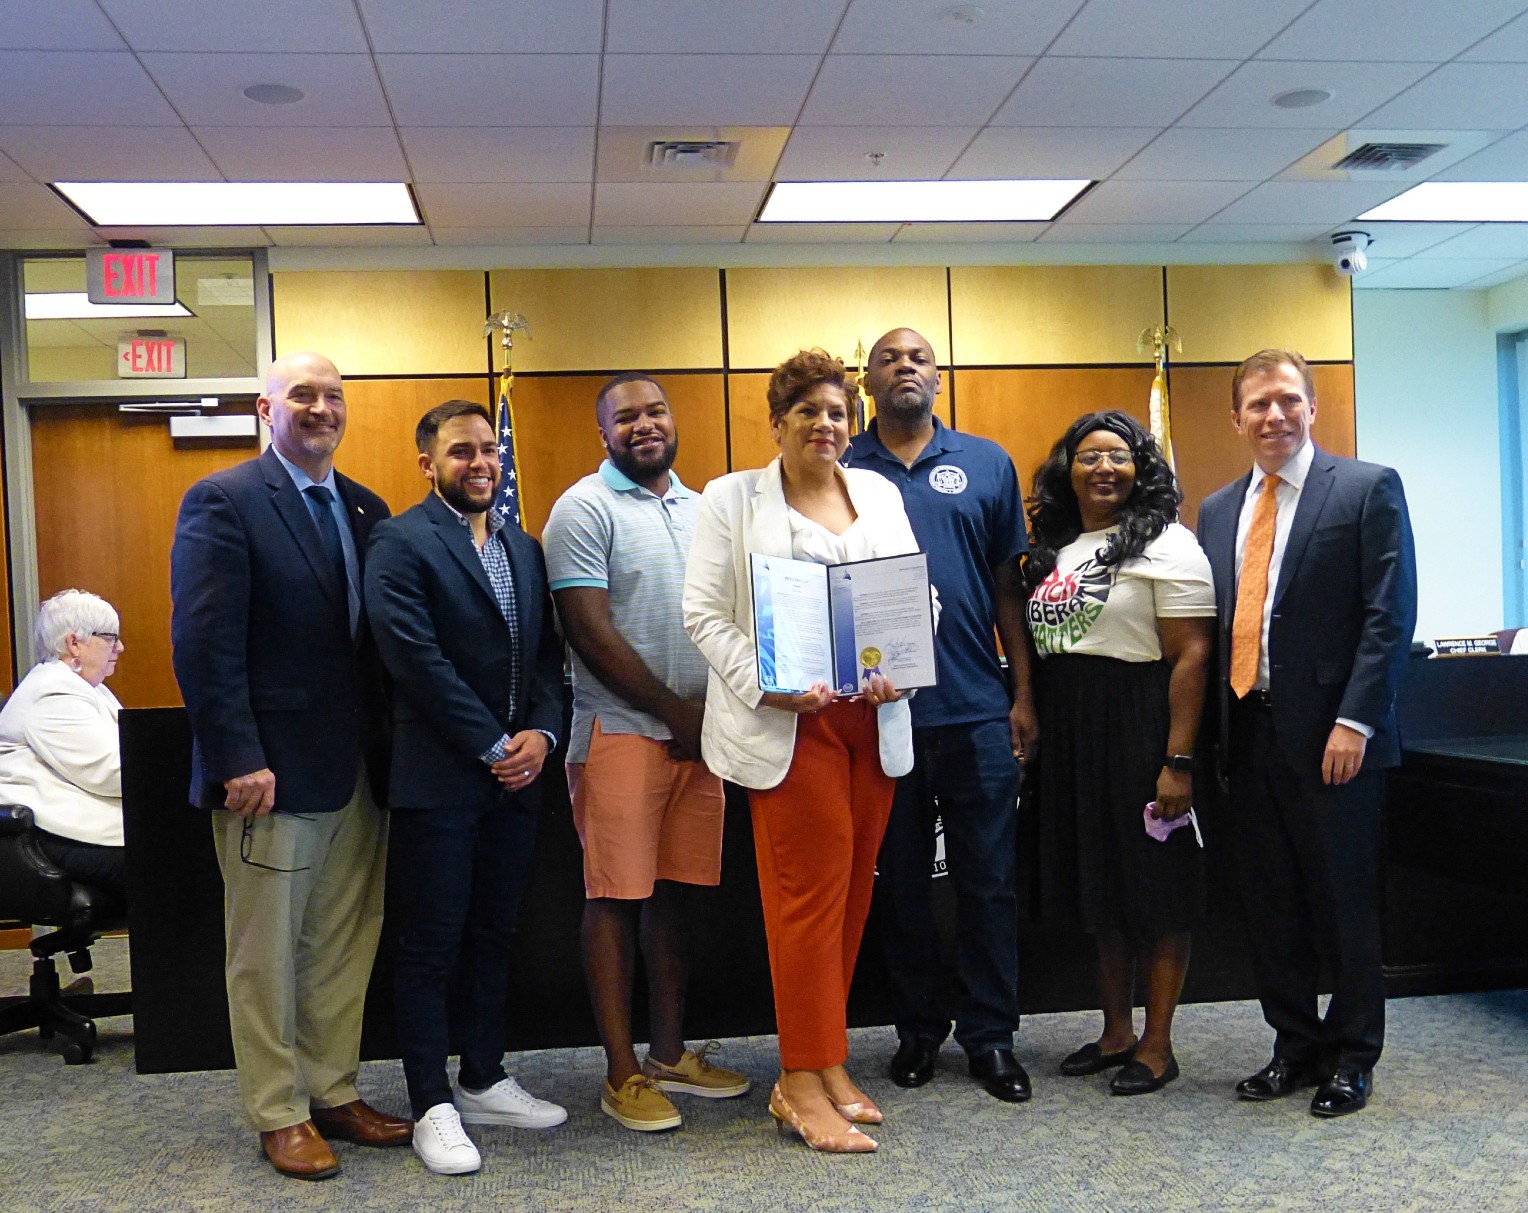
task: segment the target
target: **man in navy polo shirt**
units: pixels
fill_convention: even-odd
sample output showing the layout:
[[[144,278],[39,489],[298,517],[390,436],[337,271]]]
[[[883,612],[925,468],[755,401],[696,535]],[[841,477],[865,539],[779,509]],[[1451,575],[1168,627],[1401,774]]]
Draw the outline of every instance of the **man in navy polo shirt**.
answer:
[[[932,1078],[938,1048],[950,1030],[951,1014],[930,901],[936,816],[942,817],[947,867],[956,895],[956,969],[964,992],[954,1011],[956,1040],[968,1054],[970,1071],[995,1098],[1018,1103],[1031,1097],[1030,1079],[1011,1051],[1019,1019],[1017,994],[1016,807],[1020,762],[1032,751],[1038,732],[1030,689],[1019,561],[1027,546],[1019,485],[1012,460],[998,444],[946,428],[931,411],[942,382],[931,344],[914,330],[896,328],[879,339],[871,351],[862,384],[876,402],[877,418],[852,442],[846,465],[874,470],[899,486],[943,610],[936,639],[939,685],[912,698],[915,767],[899,782],[879,862],[879,904],[900,1044],[889,1073],[900,1087],[919,1087]],[[1010,660],[1005,671],[994,639],[994,627]]]

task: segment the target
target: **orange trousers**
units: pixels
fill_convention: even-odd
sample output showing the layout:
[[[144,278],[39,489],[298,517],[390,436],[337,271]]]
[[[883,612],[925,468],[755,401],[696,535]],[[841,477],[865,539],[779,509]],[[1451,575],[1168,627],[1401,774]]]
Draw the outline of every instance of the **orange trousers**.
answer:
[[[820,712],[799,716],[792,764],[783,782],[772,789],[749,791],[758,872],[771,969],[782,1065],[786,1069],[819,1070],[844,1063],[848,1055],[845,1006],[871,901],[876,859],[889,817],[895,783],[881,768],[876,709],[857,700],[838,702]]]

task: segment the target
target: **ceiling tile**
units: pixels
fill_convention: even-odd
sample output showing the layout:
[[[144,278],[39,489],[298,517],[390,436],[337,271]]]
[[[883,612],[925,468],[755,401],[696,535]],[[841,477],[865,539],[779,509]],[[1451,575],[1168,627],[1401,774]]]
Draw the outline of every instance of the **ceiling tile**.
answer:
[[[1402,187],[1381,183],[1275,181],[1259,185],[1215,216],[1217,222],[1236,223],[1321,223],[1329,226],[1349,222],[1358,214],[1394,196]]]
[[[594,125],[598,91],[598,56],[563,54],[516,55],[378,54],[376,60],[399,126],[559,125],[586,126]]]
[[[1441,233],[1442,239],[1418,255],[1427,258],[1441,257],[1452,258],[1486,258],[1499,257],[1528,258],[1528,223],[1514,224],[1479,224],[1459,234]],[[1464,225],[1442,224],[1410,225],[1454,229]]]
[[[0,229],[7,230],[31,229],[56,230],[87,226],[74,210],[66,204],[45,185],[30,183],[0,183]]]
[[[601,122],[609,125],[700,124],[755,126],[790,125],[795,119],[820,61],[816,55],[639,55],[606,55],[600,101]]]
[[[1420,255],[1424,256],[1445,255],[1488,257],[1514,254],[1515,250],[1472,249],[1464,247],[1452,254],[1440,251],[1452,243],[1452,238],[1474,231],[1479,225],[1467,223],[1391,223],[1367,221],[1354,226],[1370,233],[1371,243],[1368,253],[1370,258],[1397,259]],[[1524,248],[1521,256],[1528,257],[1528,248]]]
[[[492,184],[432,183],[418,185],[415,190],[426,220],[431,226],[468,227],[569,226],[589,223],[590,186],[582,184],[519,184],[511,188]]]
[[[124,50],[125,44],[93,0],[49,0],[46,4],[33,0],[0,0],[0,49],[45,50]]]
[[[1521,263],[1522,258],[1474,259],[1433,259],[1411,258],[1382,265],[1355,279],[1355,285],[1368,289],[1446,289],[1459,287],[1481,277],[1509,269]]]
[[[705,226],[742,224],[752,221],[767,187],[758,182],[707,184],[687,183],[616,183],[599,183],[596,188],[594,218],[596,224],[603,226],[630,225],[698,225]]]
[[[593,228],[591,243],[599,245],[654,244],[666,245],[733,244],[740,243],[747,229],[746,225],[693,225],[643,226],[621,225],[597,226]]]
[[[604,7],[603,0],[557,0],[556,4],[541,0],[357,0],[373,46],[377,52],[548,53],[597,53],[601,48]],[[499,115],[501,121],[512,116]]]
[[[1415,82],[1427,69],[1425,65],[1402,63],[1307,63],[1254,61],[1242,65],[1179,121],[1178,126],[1202,127],[1307,128],[1331,134],[1356,123],[1375,108]],[[1284,109],[1271,104],[1273,96],[1299,89],[1322,89],[1333,94],[1327,102],[1306,108]]]
[[[593,173],[595,134],[594,127],[552,127],[546,128],[490,127],[459,128],[439,127],[410,127],[400,132],[416,182],[590,182]]]
[[[1098,181],[1111,175],[1157,133],[1159,128],[1009,127],[990,127],[982,131],[948,174],[953,179],[1021,178],[1056,179],[1084,177]]]
[[[1216,221],[1201,224],[1179,238],[1180,243],[1249,243],[1254,244],[1307,243],[1320,241],[1328,235],[1331,226],[1320,223],[1296,224],[1255,224],[1221,223]]]
[[[1140,59],[1048,57],[1039,61],[993,120],[995,126],[1167,126],[1221,81],[1236,65],[1226,60],[1144,58]]]
[[[1227,129],[1177,127],[1165,131],[1114,175],[1120,179],[1193,180],[1257,180],[1274,176],[1322,143],[1320,132],[1295,129]]]
[[[196,127],[194,133],[222,171],[232,180],[383,181],[409,180],[409,174],[392,127],[233,127]]]
[[[1014,222],[985,222],[981,223],[920,223],[904,225],[894,237],[894,242],[899,244],[916,243],[1029,243],[1035,241],[1048,225],[1044,223]]]
[[[265,230],[275,246],[303,247],[395,247],[428,246],[433,243],[429,229],[424,226],[385,226],[269,227]]]
[[[1525,14],[1483,40],[1459,57],[1465,61],[1500,62],[1528,62],[1528,14]]]
[[[958,6],[940,0],[852,0],[833,45],[834,53],[881,54],[905,54],[911,44],[921,53],[933,55],[982,55],[1000,47],[1003,54],[1035,55],[1043,51],[1081,6],[1081,0],[1026,0],[1021,4],[989,4],[972,6],[982,15],[976,21],[957,20],[951,10]]]
[[[204,227],[104,227],[98,230],[109,240],[146,240],[158,246],[196,248],[244,248],[269,246],[270,241],[263,228],[242,226]]]
[[[720,4],[713,0],[608,0],[604,48],[609,52],[670,53],[677,52],[749,54],[767,47],[771,52],[825,54],[846,0],[772,0],[767,4]]]
[[[181,125],[179,118],[133,55],[127,52],[79,51],[0,51],[0,113],[8,125],[135,124],[147,126]]]
[[[1156,243],[1174,240],[1190,229],[1188,224],[1139,223],[1099,224],[1075,222],[1057,222],[1039,238],[1043,243]]]
[[[124,180],[200,181],[220,179],[218,169],[184,127],[145,128],[121,126],[59,127],[6,127],[0,127],[0,147],[32,176],[41,181],[101,181]]]
[[[860,244],[890,243],[901,225],[895,224],[755,224],[749,227],[745,240],[749,244]]]
[[[1179,224],[1185,227],[1205,220],[1248,190],[1251,182],[1105,181],[1094,188],[1067,211],[1063,221],[1070,223],[1134,224],[1139,223]]]
[[[1227,4],[1222,0],[1177,0],[1161,12],[1159,20],[1143,20],[1139,0],[1090,0],[1050,49],[1051,54],[1103,55],[1124,57],[1243,58],[1250,56],[1308,6],[1311,0],[1261,0],[1256,4]]]
[[[544,225],[517,227],[431,227],[435,243],[444,246],[468,246],[501,247],[552,245],[583,245],[589,243],[587,226]]]
[[[925,57],[910,55],[865,56],[834,54],[824,62],[801,116],[803,126],[883,125],[930,126],[979,125],[987,121],[1033,61],[1023,57],[958,55]]]
[[[212,15],[205,0],[99,0],[102,6],[135,51],[242,51],[255,48],[265,51],[366,53],[368,46],[352,0],[263,0],[258,4],[224,4]]]
[[[2,153],[0,153],[0,182],[22,182],[28,180],[28,175],[18,164]],[[0,147],[3,147],[3,137],[0,137]]]
[[[1507,268],[1483,275],[1464,284],[1466,289],[1485,289],[1517,280],[1528,275],[1528,261],[1523,261]]]
[[[904,180],[937,179],[943,176],[978,130],[970,125],[954,127],[913,127],[845,126],[800,127],[793,131],[774,174],[776,180]],[[870,160],[870,153],[878,153],[883,157],[877,164]]]
[[[1520,131],[1506,137],[1438,174],[1435,179],[1445,181],[1528,181],[1528,131]]]
[[[1442,4],[1434,0],[1386,0],[1379,10],[1371,0],[1320,0],[1261,52],[1260,58],[1307,60],[1445,62],[1523,11],[1520,0],[1472,0]]]
[[[1525,99],[1528,95],[1528,63],[1456,63],[1444,65],[1372,114],[1365,124],[1429,128],[1513,129],[1523,124]]]
[[[41,250],[70,249],[107,244],[106,240],[82,224],[74,229],[21,229],[11,230],[0,226],[0,248],[13,249],[36,249]]]
[[[209,53],[164,52],[142,55],[144,65],[190,126],[376,126],[391,122],[371,59],[365,54]],[[261,83],[285,84],[301,89],[307,96],[295,104],[271,105],[252,101],[243,95],[244,88]]]

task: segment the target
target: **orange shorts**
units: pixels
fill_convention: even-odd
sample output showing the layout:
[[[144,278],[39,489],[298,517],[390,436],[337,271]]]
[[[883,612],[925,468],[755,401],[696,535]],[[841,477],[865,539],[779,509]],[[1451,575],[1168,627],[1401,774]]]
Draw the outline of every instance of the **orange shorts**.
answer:
[[[669,757],[664,742],[630,734],[605,734],[596,718],[585,763],[566,765],[575,826],[584,850],[586,897],[640,900],[651,896],[657,879],[697,885],[719,885],[724,811],[722,781],[700,763],[675,761]]]

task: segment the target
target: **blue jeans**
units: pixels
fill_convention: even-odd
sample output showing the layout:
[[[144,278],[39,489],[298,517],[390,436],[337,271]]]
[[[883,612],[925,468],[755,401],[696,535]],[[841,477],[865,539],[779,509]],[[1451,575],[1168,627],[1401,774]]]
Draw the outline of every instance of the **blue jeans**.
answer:
[[[1016,807],[1020,768],[1013,756],[1008,719],[914,729],[914,770],[898,781],[889,825],[881,848],[876,896],[885,961],[891,981],[897,1034],[937,1043],[949,1035],[951,1011],[942,993],[946,978],[930,899],[935,844],[934,819],[942,816],[948,877],[952,881],[956,900],[955,966],[964,992],[954,1010],[956,1040],[968,1054],[1011,1048],[1019,1020],[1017,988]]]
[[[451,1041],[447,1013],[448,992],[455,976],[459,995],[458,1039],[461,1045],[460,1083],[466,1087],[483,1090],[506,1077],[503,1065],[510,946],[534,846],[538,815],[506,795],[489,810],[401,810],[391,813],[391,845],[395,854],[390,912],[397,916],[394,989],[396,1029],[413,1115],[417,1119],[436,1104],[453,1102],[446,1066]]]

